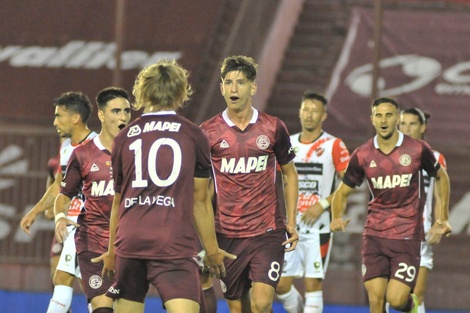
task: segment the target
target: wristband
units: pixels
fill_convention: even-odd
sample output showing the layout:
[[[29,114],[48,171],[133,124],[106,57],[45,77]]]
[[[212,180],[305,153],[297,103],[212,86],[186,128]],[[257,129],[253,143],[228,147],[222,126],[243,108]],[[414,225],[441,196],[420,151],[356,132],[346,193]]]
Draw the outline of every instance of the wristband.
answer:
[[[64,217],[65,219],[66,217],[66,215],[62,212],[58,213],[57,216],[56,214],[54,219],[55,221],[56,224],[59,219]]]
[[[325,198],[322,199],[318,202],[323,209],[324,210],[328,209],[330,206],[330,205],[329,201]]]

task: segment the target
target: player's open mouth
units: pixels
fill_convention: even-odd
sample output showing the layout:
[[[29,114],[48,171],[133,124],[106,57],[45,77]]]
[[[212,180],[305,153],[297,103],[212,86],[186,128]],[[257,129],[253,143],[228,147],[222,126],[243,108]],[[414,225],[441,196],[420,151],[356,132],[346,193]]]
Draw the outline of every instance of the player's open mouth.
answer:
[[[229,98],[231,99],[230,100],[234,102],[238,101],[239,99],[239,97],[233,96]]]
[[[126,125],[125,124],[122,124],[118,125],[118,127],[121,131]]]

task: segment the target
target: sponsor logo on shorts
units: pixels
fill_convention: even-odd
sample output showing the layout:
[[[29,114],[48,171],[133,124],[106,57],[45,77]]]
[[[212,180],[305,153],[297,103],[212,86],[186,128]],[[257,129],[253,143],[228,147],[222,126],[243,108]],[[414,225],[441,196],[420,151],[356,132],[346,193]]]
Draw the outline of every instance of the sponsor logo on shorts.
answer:
[[[320,267],[320,262],[314,262],[314,267],[315,269],[319,269]]]
[[[72,259],[72,255],[68,254],[65,256],[65,261],[68,262],[70,262]]]
[[[89,286],[93,289],[97,289],[101,287],[102,285],[102,279],[101,277],[97,275],[94,275],[90,277],[89,282]]]
[[[225,293],[227,291],[227,287],[222,280],[220,280],[220,284],[222,292]]]
[[[367,268],[365,264],[362,264],[362,274],[364,277],[367,271]]]
[[[117,289],[113,287],[115,286],[111,286],[108,290],[108,292],[115,295],[119,295],[120,293],[120,289]]]

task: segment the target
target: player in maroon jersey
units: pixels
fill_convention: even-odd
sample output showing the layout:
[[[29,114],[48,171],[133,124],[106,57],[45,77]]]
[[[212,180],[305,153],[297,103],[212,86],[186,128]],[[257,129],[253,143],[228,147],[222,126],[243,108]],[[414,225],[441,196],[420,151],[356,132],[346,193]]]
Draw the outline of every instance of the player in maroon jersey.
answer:
[[[144,300],[150,283],[155,286],[168,312],[191,312],[198,313],[201,294],[198,265],[195,261],[197,241],[201,238],[212,273],[218,276],[225,275],[224,256],[236,257],[218,249],[214,228],[213,210],[208,199],[208,188],[210,172],[210,151],[207,138],[200,128],[175,112],[188,100],[191,93],[187,71],[174,61],[161,61],[140,71],[133,90],[137,102],[132,106],[137,110],[143,109],[143,114],[116,136],[113,147],[112,160],[115,195],[111,211],[109,251],[98,259],[104,259],[103,273],[113,275],[115,269],[115,283],[106,294],[116,299],[116,311],[123,313],[136,313],[144,311]]]
[[[99,256],[107,251],[109,236],[109,221],[114,192],[113,186],[111,162],[111,153],[113,141],[118,132],[130,122],[130,99],[128,94],[123,88],[109,87],[100,91],[96,98],[98,109],[98,117],[101,122],[101,133],[92,140],[74,150],[68,163],[65,175],[62,182],[60,192],[56,199],[54,210],[56,216],[64,216],[56,221],[56,237],[60,243],[68,236],[67,225],[74,225],[78,227],[75,234],[75,241],[85,293],[94,313],[113,313],[113,299],[105,295],[113,281],[101,276],[103,263],[92,263],[91,259]],[[84,208],[78,218],[77,223],[66,219],[66,212],[72,198],[81,191],[85,197]]]
[[[283,122],[277,118],[256,110],[252,105],[252,97],[256,92],[257,86],[256,82],[257,66],[253,59],[245,56],[235,56],[224,59],[221,70],[221,91],[227,106],[226,110],[203,123],[201,127],[209,137],[216,195],[216,230],[220,247],[238,256],[236,260],[226,259],[225,264],[227,271],[226,277],[221,279],[222,290],[227,301],[231,312],[249,311],[251,306],[251,312],[271,312],[274,292],[281,276],[284,252],[293,250],[297,244],[296,217],[298,190],[297,172],[292,161],[295,155],[291,146],[288,132]],[[276,161],[280,166],[285,180],[286,222],[277,201],[276,180]]]
[[[399,104],[392,98],[379,98],[373,102],[371,120],[376,131],[376,135],[354,151],[343,179],[335,194],[332,205],[333,218],[330,226],[333,231],[344,231],[349,221],[342,218],[347,198],[355,187],[360,185],[365,178],[371,192],[366,223],[363,234],[362,269],[364,285],[368,293],[370,313],[384,313],[385,301],[389,302],[392,308],[405,312],[418,312],[417,297],[411,293],[416,283],[420,262],[420,248],[424,235],[422,220],[425,198],[422,170],[426,171],[430,177],[435,177],[441,203],[438,225],[442,235],[451,234],[451,227],[448,221],[449,211],[449,194],[450,190],[449,179],[445,169],[439,165],[430,147],[426,142],[413,139],[396,130],[399,120]]]

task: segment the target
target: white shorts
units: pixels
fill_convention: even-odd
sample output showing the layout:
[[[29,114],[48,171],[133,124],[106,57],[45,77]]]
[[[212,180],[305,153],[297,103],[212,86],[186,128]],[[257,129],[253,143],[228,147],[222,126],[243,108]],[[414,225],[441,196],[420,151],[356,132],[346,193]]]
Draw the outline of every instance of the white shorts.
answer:
[[[430,270],[432,270],[433,266],[433,246],[425,242],[421,242],[421,253],[420,251],[421,258],[420,263],[420,267],[425,267],[429,269]]]
[[[327,233],[325,234],[317,234],[301,235],[295,250],[290,252],[285,253],[282,277],[296,277],[317,278],[324,279],[327,269],[331,251],[333,233]]]
[[[63,244],[63,249],[60,256],[57,267],[56,269],[70,274],[78,278],[81,278],[80,270],[79,269],[77,256],[75,242],[74,240],[76,227],[69,225],[67,228],[69,232],[68,236],[65,240]]]

